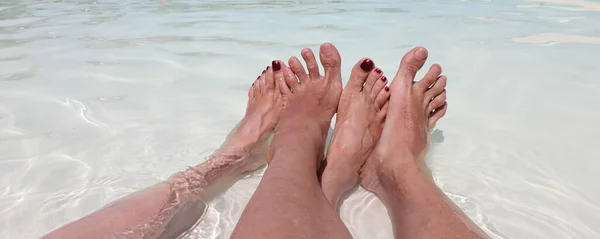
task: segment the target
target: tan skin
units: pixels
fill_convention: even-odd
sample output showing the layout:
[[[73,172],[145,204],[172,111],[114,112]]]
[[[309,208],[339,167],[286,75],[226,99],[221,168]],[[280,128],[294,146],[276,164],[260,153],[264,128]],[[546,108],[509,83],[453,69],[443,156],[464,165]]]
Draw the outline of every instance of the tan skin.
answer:
[[[293,72],[281,62],[273,62],[280,88],[286,102],[284,111],[275,132],[273,140],[269,149],[272,159],[257,190],[244,211],[231,237],[248,239],[259,238],[351,238],[350,234],[322,192],[316,173],[323,155],[326,137],[331,120],[337,108],[342,89],[341,74],[341,58],[336,48],[330,44],[322,44],[320,51],[320,58],[326,75],[320,76],[316,59],[310,49],[303,49],[302,54],[308,69],[308,75],[304,70],[300,72],[296,66]],[[289,63],[292,67],[297,63],[297,59],[292,58]]]
[[[265,140],[277,125],[276,133],[267,158],[271,163],[257,191],[250,202],[231,238],[352,238],[335,212],[341,196],[357,182],[380,197],[387,207],[393,222],[396,238],[486,238],[485,234],[470,221],[434,184],[423,160],[426,151],[429,132],[446,112],[445,77],[441,76],[441,68],[434,64],[423,80],[413,84],[414,75],[425,63],[426,53],[423,48],[415,48],[404,57],[399,71],[390,88],[385,87],[385,79],[378,68],[364,66],[366,59],[361,60],[354,68],[348,87],[341,91],[340,55],[332,44],[323,44],[320,52],[321,62],[325,69],[325,77],[319,74],[316,60],[310,49],[303,50],[302,55],[308,67],[308,75],[297,58],[290,58],[289,68],[277,60],[278,70],[268,69],[255,81],[249,92],[249,101],[246,115],[219,150],[206,162],[176,175],[170,180],[133,194],[84,218],[67,225],[49,234],[45,238],[172,238],[188,230],[203,213],[204,201],[216,186],[245,172],[253,170],[263,164],[259,157],[265,153]],[[337,109],[339,116],[329,154],[328,164],[323,173],[323,180],[320,185],[316,173],[321,162],[326,135],[331,118]]]
[[[424,158],[427,150],[429,131],[445,113],[447,108],[445,89],[446,77],[438,77],[441,72],[441,68],[435,64],[421,81],[413,83],[416,73],[424,64],[428,54],[426,49],[418,47],[406,54],[402,60],[401,65],[390,87],[391,95],[385,125],[381,137],[361,170],[360,184],[368,190],[375,193],[385,204],[391,217],[394,227],[395,238],[487,238],[486,234],[471,221],[434,183],[430,172],[425,165]]]

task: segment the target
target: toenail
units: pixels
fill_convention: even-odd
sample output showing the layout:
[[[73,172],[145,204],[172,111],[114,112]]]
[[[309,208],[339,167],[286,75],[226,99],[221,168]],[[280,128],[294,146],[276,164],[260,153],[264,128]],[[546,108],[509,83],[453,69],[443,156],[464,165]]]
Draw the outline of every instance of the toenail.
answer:
[[[271,67],[272,66],[267,66],[266,70],[268,71]]]
[[[263,69],[262,74],[265,74],[266,72],[266,70],[264,70]]]
[[[421,47],[419,47],[414,54],[415,54],[415,58],[418,60],[425,60],[427,57],[427,50],[425,48]]]
[[[382,70],[378,68],[375,68],[375,71],[379,74],[383,73],[382,72]]]
[[[387,82],[387,78],[384,76],[380,79],[385,82],[386,80]]]
[[[272,66],[274,71],[279,71],[281,69],[281,65],[280,62],[276,61],[272,61]]]
[[[372,60],[368,59],[365,60],[361,63],[360,68],[364,71],[369,72],[374,69],[374,64]]]
[[[390,90],[388,86],[385,86],[385,91],[389,91]]]

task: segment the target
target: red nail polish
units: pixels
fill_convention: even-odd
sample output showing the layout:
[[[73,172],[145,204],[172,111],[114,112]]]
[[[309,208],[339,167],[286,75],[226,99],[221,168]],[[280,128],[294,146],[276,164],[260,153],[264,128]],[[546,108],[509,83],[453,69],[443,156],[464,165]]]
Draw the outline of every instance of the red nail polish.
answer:
[[[279,71],[281,69],[281,65],[280,62],[276,61],[272,61],[273,72],[274,71]]]
[[[390,90],[388,86],[385,86],[385,91],[389,91]]]
[[[263,69],[262,74],[265,74],[266,72],[266,70],[264,70]]]
[[[368,59],[365,60],[361,63],[360,68],[364,71],[369,72],[373,70],[374,66],[374,64],[372,60]]]
[[[382,72],[382,70],[378,68],[375,68],[375,71],[379,74],[383,73]]]
[[[382,76],[381,80],[385,82],[386,80],[387,82],[387,78],[384,76]]]

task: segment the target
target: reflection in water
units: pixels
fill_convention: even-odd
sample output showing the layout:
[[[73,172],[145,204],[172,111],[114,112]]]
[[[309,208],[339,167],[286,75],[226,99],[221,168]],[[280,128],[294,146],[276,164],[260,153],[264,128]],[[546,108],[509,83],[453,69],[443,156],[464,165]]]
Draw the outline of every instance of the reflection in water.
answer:
[[[169,0],[147,1],[44,1],[21,0],[0,2],[0,205],[2,238],[35,238],[70,221],[87,214],[128,193],[154,183],[187,166],[196,165],[215,149],[243,113],[247,88],[265,66],[275,59],[285,60],[305,47],[315,47],[326,40],[335,43],[341,51],[345,78],[356,61],[368,55],[391,79],[403,53],[417,44],[430,48],[430,63],[440,63],[449,79],[449,112],[432,136],[432,146],[427,160],[438,184],[475,221],[495,238],[600,238],[600,192],[591,182],[597,182],[600,162],[594,149],[599,142],[600,103],[600,72],[596,58],[600,54],[599,5],[598,1],[568,0],[444,1],[339,1],[305,0],[297,1]],[[206,216],[192,233],[192,238],[227,238],[261,177],[261,172],[248,176],[209,204]],[[384,207],[377,198],[359,188],[342,205],[341,214],[355,238],[391,238],[391,225]]]

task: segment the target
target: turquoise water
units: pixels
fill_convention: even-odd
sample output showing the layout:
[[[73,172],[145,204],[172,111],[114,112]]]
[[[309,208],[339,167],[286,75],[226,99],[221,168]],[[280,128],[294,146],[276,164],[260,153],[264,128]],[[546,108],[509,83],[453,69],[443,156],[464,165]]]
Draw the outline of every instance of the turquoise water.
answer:
[[[243,113],[247,87],[271,60],[297,55],[303,47],[315,48],[322,42],[333,42],[341,50],[345,77],[356,60],[368,55],[391,79],[403,54],[415,45],[423,45],[430,50],[430,63],[440,63],[449,79],[448,94],[449,112],[434,134],[428,161],[439,185],[473,220],[495,238],[600,238],[600,188],[595,184],[600,178],[600,162],[595,149],[600,142],[600,66],[597,59],[600,54],[600,1],[571,0],[495,1],[358,1],[44,1],[22,0],[0,2],[0,238],[36,238],[68,222],[85,215],[126,194],[166,178],[173,172],[201,162],[218,146]],[[222,196],[213,201],[206,217],[192,233],[193,238],[227,238],[262,175],[258,172],[239,182]],[[391,238],[391,226],[384,207],[376,198],[358,188],[344,203],[340,214],[356,238]]]

